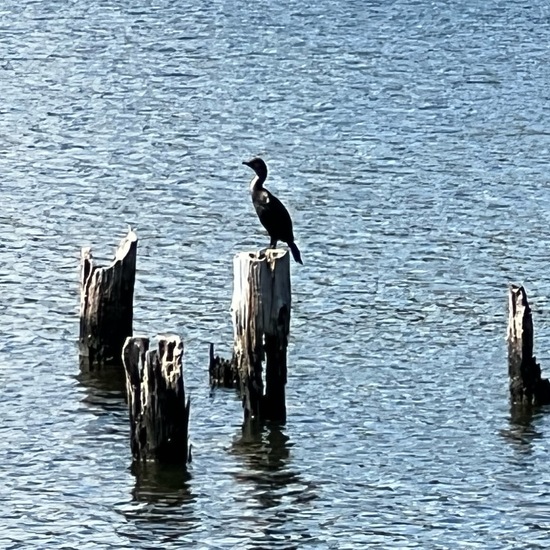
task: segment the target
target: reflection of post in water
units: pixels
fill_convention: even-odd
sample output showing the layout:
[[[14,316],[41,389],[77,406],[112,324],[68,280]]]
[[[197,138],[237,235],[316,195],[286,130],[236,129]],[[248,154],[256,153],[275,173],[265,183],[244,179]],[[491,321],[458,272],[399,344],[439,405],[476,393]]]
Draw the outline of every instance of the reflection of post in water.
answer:
[[[242,436],[234,442],[233,447],[235,453],[247,457],[251,464],[262,470],[269,471],[276,471],[284,468],[290,455],[289,446],[289,437],[283,433],[279,426],[272,425],[255,429],[255,425],[247,425],[243,431]]]
[[[536,429],[534,425],[538,419],[542,417],[543,413],[531,407],[520,406],[512,404],[510,412],[509,428],[500,430],[500,435],[510,442],[513,449],[518,452],[518,456],[525,455],[530,455],[533,450],[533,441],[542,438],[543,434]]]
[[[125,412],[127,408],[124,403],[126,395],[126,384],[125,375],[123,371],[119,366],[115,367],[105,367],[101,372],[82,372],[76,377],[79,382],[86,391],[86,397],[81,401],[92,407],[98,407],[108,412]]]
[[[234,440],[231,453],[243,459],[243,468],[234,474],[237,480],[244,483],[253,483],[255,490],[253,494],[264,508],[269,508],[280,505],[284,499],[295,497],[293,504],[310,501],[318,497],[310,484],[302,480],[299,474],[289,469],[290,455],[290,447],[289,438],[276,424],[255,429],[245,429],[241,435]]]
[[[145,541],[150,543],[149,548],[156,548],[173,547],[176,539],[190,533],[195,533],[200,523],[200,519],[195,512],[196,497],[193,493],[189,482],[190,476],[185,470],[179,467],[153,462],[134,462],[131,472],[135,478],[135,486],[132,492],[133,503],[125,504],[121,511],[127,521],[119,529],[121,536],[134,543],[136,548],[142,548]]]
[[[143,462],[134,461],[131,468],[131,472],[135,478],[135,486],[132,492],[133,499],[137,501],[151,503],[159,502],[173,504],[181,504],[187,502],[195,502],[195,497],[192,493],[190,483],[191,476],[186,469],[182,468],[178,465],[169,465],[151,461]]]

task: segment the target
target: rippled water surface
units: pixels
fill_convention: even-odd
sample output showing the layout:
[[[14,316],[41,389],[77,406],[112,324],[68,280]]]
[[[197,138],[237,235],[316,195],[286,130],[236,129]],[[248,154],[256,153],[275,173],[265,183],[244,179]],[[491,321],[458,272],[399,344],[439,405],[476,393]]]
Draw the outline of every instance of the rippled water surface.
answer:
[[[507,548],[547,548],[550,540],[550,416],[546,410],[525,418],[510,417],[505,344],[507,283],[524,281],[534,304],[538,359],[550,365],[550,100],[550,6],[542,1],[279,0],[191,2],[187,0],[4,0],[0,7],[0,540],[1,548]],[[127,414],[120,381],[82,376],[77,365],[79,248],[90,244],[98,257],[107,258],[129,223],[140,236],[134,330],[148,335],[174,330],[185,338],[185,380],[192,399],[191,434],[194,458],[188,473],[154,467],[139,472],[132,469]],[[292,265],[294,302],[289,353],[288,422],[282,429],[268,428],[252,441],[241,436],[241,404],[232,392],[209,392],[207,369],[208,341],[228,355],[232,336],[229,311],[234,253],[268,244],[246,192],[251,173],[240,161],[260,153],[270,165],[270,187],[290,207],[305,266]]]

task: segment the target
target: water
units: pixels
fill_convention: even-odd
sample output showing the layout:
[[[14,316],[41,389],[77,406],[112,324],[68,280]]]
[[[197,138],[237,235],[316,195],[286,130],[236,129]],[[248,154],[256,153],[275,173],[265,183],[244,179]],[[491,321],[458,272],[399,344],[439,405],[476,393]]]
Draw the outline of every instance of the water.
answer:
[[[549,415],[512,419],[508,405],[505,337],[507,283],[525,282],[534,308],[538,356],[544,368],[550,361],[548,242],[550,229],[549,153],[550,7],[546,2],[363,1],[277,2],[130,0],[3,1],[0,11],[0,433],[0,547],[5,548],[469,548],[490,549],[546,548],[550,540]],[[187,473],[149,467],[146,472],[132,470],[126,407],[118,381],[81,377],[77,364],[79,247],[91,245],[97,256],[106,259],[129,223],[140,236],[134,330],[149,335],[172,330],[185,338],[185,380],[192,399],[191,427],[193,462]],[[232,255],[267,244],[246,193],[251,173],[240,161],[260,153],[270,166],[270,188],[290,207],[305,266],[292,265],[294,303],[289,354],[288,424],[281,429],[267,429],[252,442],[241,438],[241,404],[232,392],[209,392],[207,370],[208,342],[229,353]]]

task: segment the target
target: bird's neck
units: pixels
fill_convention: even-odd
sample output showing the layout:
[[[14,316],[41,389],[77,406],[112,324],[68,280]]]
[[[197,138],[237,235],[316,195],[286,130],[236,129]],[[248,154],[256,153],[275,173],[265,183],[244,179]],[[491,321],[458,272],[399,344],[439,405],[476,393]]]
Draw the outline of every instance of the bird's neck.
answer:
[[[250,187],[250,191],[252,192],[263,189],[263,184],[265,180],[266,179],[261,177],[257,175],[251,180]]]

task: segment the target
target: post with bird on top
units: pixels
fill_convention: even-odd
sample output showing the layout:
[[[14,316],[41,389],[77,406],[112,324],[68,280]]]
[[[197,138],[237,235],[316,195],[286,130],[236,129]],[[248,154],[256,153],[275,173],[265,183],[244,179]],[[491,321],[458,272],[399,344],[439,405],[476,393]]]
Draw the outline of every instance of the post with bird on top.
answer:
[[[121,241],[115,253],[115,258],[109,267],[100,267],[94,264],[91,249],[87,247],[81,250],[80,283],[80,325],[79,350],[81,371],[99,370],[106,365],[113,364],[121,365],[122,348],[126,338],[132,335],[133,326],[133,300],[135,280],[137,247],[138,239],[136,234],[130,227],[127,234]]]
[[[257,253],[242,252],[234,257],[234,285],[232,309],[234,336],[233,363],[237,371],[244,411],[245,422],[267,420],[284,423],[286,419],[285,389],[287,378],[287,350],[291,308],[290,264],[288,251],[279,249],[272,249]],[[265,394],[262,367],[264,357],[266,362],[265,383]]]
[[[277,241],[286,242],[295,261],[302,264],[301,254],[295,242],[290,214],[281,201],[263,187],[267,176],[267,166],[261,158],[255,158],[243,163],[253,169],[255,174],[250,184],[250,192],[253,205],[261,223],[269,234],[270,244],[268,249],[257,252],[245,252],[237,254],[234,259],[234,285],[232,308],[234,339],[232,363],[235,369],[243,402],[245,422],[266,420],[284,423],[286,419],[285,389],[287,380],[287,351],[291,312],[290,254],[287,250],[277,248]],[[261,368],[265,358],[265,384]]]

